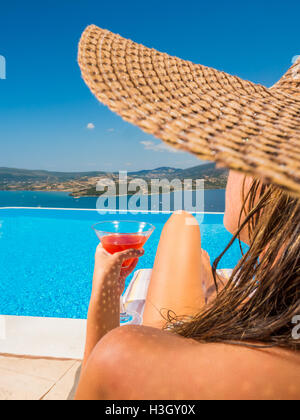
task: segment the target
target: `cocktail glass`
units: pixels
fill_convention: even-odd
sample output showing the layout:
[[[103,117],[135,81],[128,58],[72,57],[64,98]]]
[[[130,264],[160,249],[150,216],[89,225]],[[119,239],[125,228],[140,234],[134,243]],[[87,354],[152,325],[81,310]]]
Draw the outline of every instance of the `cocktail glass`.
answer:
[[[155,227],[149,223],[137,221],[117,220],[111,221],[103,221],[92,226],[104,249],[111,254],[129,249],[141,249],[154,231]],[[123,296],[121,296],[120,303],[120,324],[136,324],[140,323],[141,319],[140,315],[132,311],[126,311],[123,300]],[[128,269],[134,263],[134,259],[128,259],[122,263],[122,269]]]

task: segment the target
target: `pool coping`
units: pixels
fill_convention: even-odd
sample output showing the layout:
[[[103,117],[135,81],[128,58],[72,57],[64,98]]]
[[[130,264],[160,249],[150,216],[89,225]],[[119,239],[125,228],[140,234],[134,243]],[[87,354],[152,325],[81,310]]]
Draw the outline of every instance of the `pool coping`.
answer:
[[[136,210],[132,211],[128,210],[98,209],[93,209],[71,208],[63,208],[41,207],[12,207],[8,206],[10,207],[0,207],[0,210],[5,209],[11,209],[16,210],[20,209],[37,210],[52,210],[73,211],[84,211],[101,212],[106,211],[104,212],[109,212],[111,211],[119,213],[143,213],[148,214],[146,213],[157,214],[171,214],[175,211],[166,211],[144,210]],[[223,212],[192,212],[192,214],[213,214],[217,215],[226,214]]]
[[[83,319],[49,318],[21,316],[0,315],[0,354],[5,355],[29,356],[34,357],[43,357],[61,359],[68,359],[81,360],[83,359],[87,321]]]

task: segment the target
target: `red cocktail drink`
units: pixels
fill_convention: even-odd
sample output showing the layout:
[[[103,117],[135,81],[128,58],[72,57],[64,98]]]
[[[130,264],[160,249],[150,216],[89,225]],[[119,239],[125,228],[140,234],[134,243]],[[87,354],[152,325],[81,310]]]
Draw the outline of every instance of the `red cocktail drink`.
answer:
[[[112,254],[129,249],[141,249],[145,243],[147,239],[147,237],[143,235],[135,234],[110,234],[108,235],[102,236],[101,241],[104,249],[111,254]],[[133,263],[134,259],[133,258],[127,260],[123,262],[122,267],[127,269]]]
[[[103,247],[108,253],[113,254],[130,249],[141,249],[149,238],[154,230],[154,226],[147,222],[120,220],[110,220],[97,223],[93,228]],[[121,325],[132,323],[138,324],[141,323],[141,319],[140,315],[133,311],[126,311],[123,300],[123,296],[120,297],[120,321]],[[135,258],[131,258],[123,262],[122,269],[133,269],[133,265],[135,261]]]

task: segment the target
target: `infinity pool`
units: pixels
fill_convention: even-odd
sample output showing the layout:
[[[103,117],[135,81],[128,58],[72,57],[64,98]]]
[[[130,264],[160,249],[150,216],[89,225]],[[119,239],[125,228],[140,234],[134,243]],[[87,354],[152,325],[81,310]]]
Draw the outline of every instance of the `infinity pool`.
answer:
[[[99,240],[91,229],[91,225],[100,221],[118,219],[147,221],[155,225],[156,229],[153,235],[145,246],[145,254],[136,268],[152,268],[161,231],[169,216],[165,214],[150,214],[126,215],[122,214],[101,216],[95,211],[36,209],[0,209],[0,315],[13,315],[68,318],[86,318],[91,288],[94,252]],[[220,254],[232,237],[225,229],[223,225],[223,214],[206,214],[196,216],[200,224],[203,248],[210,254],[211,261]],[[233,268],[241,257],[237,240],[234,245],[222,259],[219,268]],[[131,281],[128,277],[127,284]]]

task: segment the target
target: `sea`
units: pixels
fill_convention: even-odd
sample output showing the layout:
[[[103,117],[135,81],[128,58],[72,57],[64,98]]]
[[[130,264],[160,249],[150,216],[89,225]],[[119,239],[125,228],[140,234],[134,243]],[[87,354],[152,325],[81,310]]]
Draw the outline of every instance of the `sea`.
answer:
[[[100,204],[98,197],[72,197],[66,192],[14,191],[0,191],[0,207],[30,207],[51,208],[92,209],[107,208],[111,209],[114,208],[118,210],[127,210],[132,199],[131,196],[126,197],[124,202],[124,197],[117,197],[111,200],[107,200],[105,208],[103,199]],[[189,196],[193,205],[191,208],[186,203],[187,201],[182,194],[182,208],[188,211],[211,212],[224,212],[225,208],[225,189],[218,189],[216,190],[202,190],[200,197],[200,203],[196,199],[195,192],[186,192]],[[158,196],[144,196],[142,199],[143,204],[135,203],[137,209],[145,210],[164,211],[166,208],[167,199],[163,193]],[[171,192],[169,199],[169,208],[166,209],[172,211],[178,209],[176,206],[175,193]],[[193,194],[192,198],[189,194]]]

